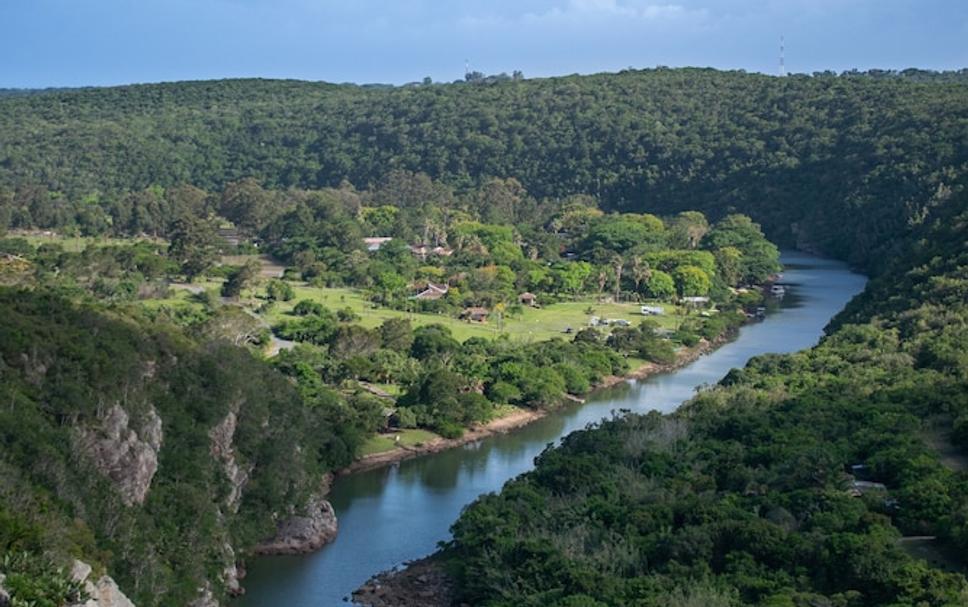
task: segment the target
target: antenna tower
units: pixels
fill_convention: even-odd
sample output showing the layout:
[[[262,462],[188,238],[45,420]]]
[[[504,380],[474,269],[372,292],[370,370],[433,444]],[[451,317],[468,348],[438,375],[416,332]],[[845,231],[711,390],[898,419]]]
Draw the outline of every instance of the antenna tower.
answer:
[[[779,68],[779,76],[786,76],[785,57],[785,49],[784,38],[781,34],[780,41]]]

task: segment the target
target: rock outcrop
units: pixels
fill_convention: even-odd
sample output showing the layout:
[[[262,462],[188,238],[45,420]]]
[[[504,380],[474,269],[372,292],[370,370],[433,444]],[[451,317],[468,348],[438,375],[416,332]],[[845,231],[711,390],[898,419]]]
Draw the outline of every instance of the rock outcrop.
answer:
[[[0,607],[9,607],[10,603],[10,598],[9,594],[3,586],[4,581],[6,576],[2,573],[0,573]]]
[[[223,420],[212,429],[209,434],[212,441],[211,448],[212,455],[222,463],[223,470],[230,483],[230,492],[226,499],[226,505],[232,513],[237,513],[244,487],[248,480],[252,470],[252,466],[244,467],[239,465],[233,445],[233,440],[237,425],[237,414],[230,411]]]
[[[77,581],[83,583],[89,598],[84,604],[75,607],[135,607],[133,603],[122,593],[113,579],[105,574],[95,581],[89,579],[92,570],[91,566],[79,560],[75,560],[72,567],[71,576]]]
[[[97,469],[115,482],[124,503],[129,506],[143,503],[158,465],[158,454],[163,440],[162,421],[153,408],[149,408],[137,432],[131,427],[128,412],[116,403],[102,419],[99,429],[84,432],[84,444]]]
[[[199,588],[199,595],[196,599],[189,603],[187,607],[221,607],[218,601],[215,597],[209,584],[204,585],[206,586]]]
[[[335,513],[330,503],[323,498],[324,492],[320,492],[309,498],[304,514],[294,515],[279,524],[276,535],[255,547],[253,552],[258,555],[303,554],[312,552],[335,539],[338,529],[338,525]]]
[[[226,564],[223,568],[221,576],[221,580],[226,590],[230,596],[241,596],[245,591],[241,584],[241,580],[245,577],[246,573],[245,568],[237,562],[235,552],[230,544],[225,543],[223,547],[226,557]]]
[[[352,593],[353,603],[367,607],[392,607],[404,605],[411,607],[451,607],[457,604],[455,600],[455,582],[435,558],[431,557],[408,563],[403,569],[384,572],[373,577]]]

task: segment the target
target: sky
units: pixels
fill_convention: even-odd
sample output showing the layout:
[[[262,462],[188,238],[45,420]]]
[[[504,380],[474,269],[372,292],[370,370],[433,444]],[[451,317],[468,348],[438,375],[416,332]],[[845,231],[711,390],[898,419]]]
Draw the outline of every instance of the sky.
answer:
[[[629,68],[696,66],[778,73],[780,37],[785,39],[785,62],[789,72],[883,68],[959,69],[968,66],[968,0],[251,0],[0,0],[0,88],[38,88],[241,77],[290,78],[339,82],[403,84],[429,77],[438,82],[462,78],[467,61],[472,70],[490,74],[520,70],[528,77],[613,71]]]

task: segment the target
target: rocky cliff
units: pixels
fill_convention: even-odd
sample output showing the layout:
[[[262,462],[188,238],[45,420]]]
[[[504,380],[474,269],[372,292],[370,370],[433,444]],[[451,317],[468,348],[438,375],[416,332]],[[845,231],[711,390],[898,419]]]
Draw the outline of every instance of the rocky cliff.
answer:
[[[75,560],[71,570],[71,577],[75,580],[84,584],[84,587],[89,599],[81,605],[71,607],[135,607],[119,588],[113,579],[105,574],[95,580],[91,579],[92,567],[83,561]]]
[[[107,412],[93,430],[82,431],[82,444],[99,471],[109,477],[115,484],[125,505],[143,504],[158,466],[158,454],[163,440],[162,421],[153,406],[147,410],[137,431],[133,428],[128,412],[116,403]]]
[[[302,512],[292,514],[278,525],[277,534],[254,547],[253,554],[262,555],[303,554],[315,551],[335,539],[338,531],[338,523],[332,506],[324,497],[326,491],[321,491],[311,496]]]

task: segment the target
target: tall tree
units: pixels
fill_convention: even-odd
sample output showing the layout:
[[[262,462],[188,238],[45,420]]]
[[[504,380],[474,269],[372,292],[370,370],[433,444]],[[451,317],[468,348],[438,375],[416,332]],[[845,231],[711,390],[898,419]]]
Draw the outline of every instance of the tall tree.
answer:
[[[170,237],[169,256],[180,264],[181,270],[189,282],[193,281],[196,277],[212,266],[217,259],[219,238],[211,220],[185,215],[174,222]]]

